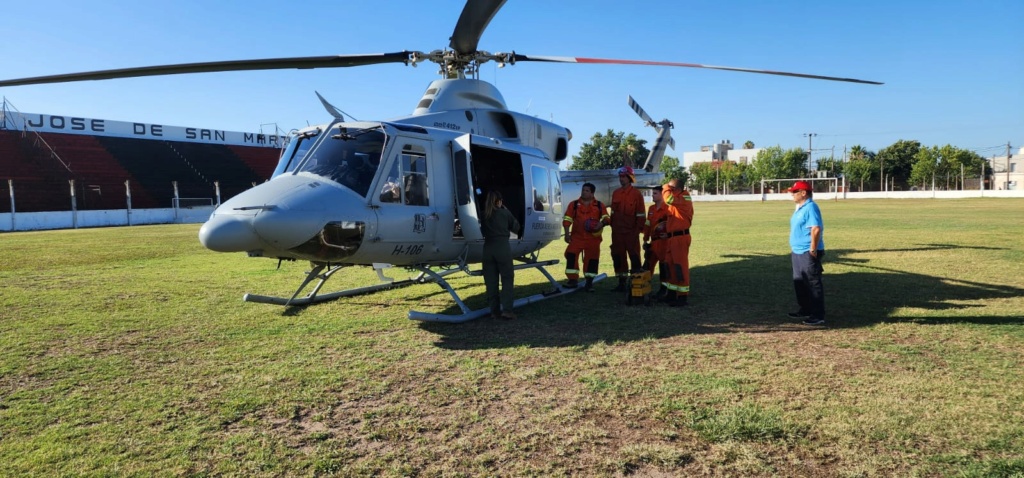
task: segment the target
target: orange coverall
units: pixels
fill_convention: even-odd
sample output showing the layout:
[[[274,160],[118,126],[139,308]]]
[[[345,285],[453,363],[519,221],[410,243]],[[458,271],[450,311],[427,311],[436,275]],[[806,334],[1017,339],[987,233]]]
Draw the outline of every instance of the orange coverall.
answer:
[[[630,184],[615,190],[612,195],[611,214],[612,242],[610,248],[615,274],[623,279],[631,269],[640,269],[641,265],[640,244],[640,235],[643,231],[646,219],[644,199],[641,192]]]
[[[644,235],[643,239],[645,243],[650,241],[650,246],[649,253],[645,255],[645,269],[653,273],[656,265],[660,262],[664,262],[666,250],[666,232],[668,211],[666,206],[659,207],[656,203],[648,208],[647,218],[644,229]],[[662,279],[666,279],[663,275]]]
[[[590,279],[594,278],[598,271],[600,251],[599,247],[602,240],[602,229],[592,232],[586,231],[584,225],[588,219],[593,219],[604,225],[608,224],[609,218],[606,208],[600,201],[593,199],[588,205],[578,199],[569,203],[563,221],[563,227],[571,227],[570,240],[564,254],[566,261],[566,277],[572,282],[578,281],[580,275],[579,262],[579,256],[582,251],[584,264],[584,277]]]
[[[694,212],[691,196],[687,190],[674,191],[667,183],[663,188],[663,195],[667,207],[668,219],[666,225],[666,232],[669,236],[666,240],[666,252],[664,260],[668,268],[668,280],[663,281],[670,292],[674,292],[678,296],[688,296],[690,288],[690,277],[688,261],[688,255],[691,242],[691,237],[689,233]]]

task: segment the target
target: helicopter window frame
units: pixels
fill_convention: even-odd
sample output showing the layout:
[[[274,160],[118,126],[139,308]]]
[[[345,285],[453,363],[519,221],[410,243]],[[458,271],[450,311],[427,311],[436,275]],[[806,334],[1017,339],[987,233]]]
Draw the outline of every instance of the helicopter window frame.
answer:
[[[563,213],[562,202],[562,188],[560,175],[557,170],[549,170],[550,177],[551,193],[550,197],[552,206],[552,212],[559,215]]]
[[[412,144],[404,144],[399,155],[399,162],[401,167],[403,204],[414,206],[429,206],[429,180],[426,149],[421,146]]]
[[[407,143],[402,146],[400,150],[393,155],[393,159],[388,166],[388,172],[383,176],[384,183],[380,191],[379,200],[382,204],[398,204],[410,206],[429,206],[429,177],[427,159],[427,149],[421,146]]]
[[[531,182],[533,195],[532,204],[534,211],[543,212],[551,210],[550,177],[548,169],[537,165],[530,165],[531,174]]]
[[[274,178],[280,175],[293,173],[297,171],[305,156],[322,134],[323,130],[318,126],[315,130],[311,130],[301,133],[296,130],[292,131],[285,141],[285,145],[279,158],[278,163],[270,178]]]
[[[388,135],[381,124],[364,128],[351,128],[338,121],[327,127],[305,154],[305,158],[295,169],[295,174],[304,173],[315,175],[335,183],[352,191],[361,196],[366,197],[380,168],[384,150],[388,142]]]
[[[454,154],[453,160],[456,185],[456,200],[457,206],[465,206],[471,203],[472,195],[470,188],[471,174],[470,167],[468,163],[468,152],[459,148]]]

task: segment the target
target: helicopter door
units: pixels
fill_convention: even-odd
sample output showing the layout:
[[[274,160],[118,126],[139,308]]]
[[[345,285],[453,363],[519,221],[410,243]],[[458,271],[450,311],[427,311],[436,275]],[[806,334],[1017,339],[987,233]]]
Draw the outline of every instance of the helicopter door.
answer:
[[[377,196],[371,198],[371,202],[377,204],[379,242],[394,256],[392,263],[399,264],[428,260],[436,253],[438,240],[438,223],[441,219],[437,212],[437,171],[432,171],[428,160],[431,144],[423,140],[398,136],[395,140],[387,162],[383,164],[382,185]],[[448,225],[455,219],[449,218]]]
[[[473,192],[472,171],[471,136],[467,134],[456,138],[452,143],[453,178],[455,185],[456,214],[459,227],[456,232],[456,239],[462,238],[472,241],[479,241],[483,239],[479,224],[479,220]]]

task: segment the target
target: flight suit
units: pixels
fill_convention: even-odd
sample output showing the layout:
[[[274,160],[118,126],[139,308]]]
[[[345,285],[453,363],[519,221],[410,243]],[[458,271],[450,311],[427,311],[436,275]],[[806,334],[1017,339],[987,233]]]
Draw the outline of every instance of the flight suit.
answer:
[[[656,265],[660,265],[661,269],[659,273],[661,281],[664,281],[668,275],[664,260],[666,251],[667,235],[665,231],[668,217],[667,206],[654,204],[649,207],[644,229],[644,242],[649,244],[645,254],[644,268],[653,274]]]
[[[482,265],[487,300],[492,316],[498,316],[502,314],[512,312],[514,301],[513,291],[514,287],[514,274],[513,259],[509,239],[512,232],[520,232],[521,226],[511,212],[504,208],[494,209],[491,217],[484,218],[481,222],[481,231],[484,238]]]
[[[598,271],[600,251],[599,247],[602,240],[603,226],[608,223],[609,217],[605,206],[599,201],[594,198],[588,205],[578,199],[569,203],[563,221],[563,227],[571,227],[569,243],[565,251],[566,267],[565,272],[571,286],[575,286],[580,276],[579,261],[579,256],[582,252],[584,265],[584,274],[589,286]],[[601,226],[594,231],[586,231],[585,224],[589,220]]]
[[[611,254],[615,272],[622,283],[631,270],[641,269],[640,242],[640,235],[643,231],[646,219],[644,199],[641,192],[630,184],[616,189],[612,195],[610,223],[612,230]]]
[[[667,183],[663,188],[663,195],[667,207],[666,238],[666,251],[664,259],[668,272],[668,279],[663,281],[669,291],[667,299],[671,305],[685,305],[690,289],[690,277],[688,259],[689,250],[691,243],[690,229],[694,212],[691,196],[688,191],[682,190],[675,192]]]

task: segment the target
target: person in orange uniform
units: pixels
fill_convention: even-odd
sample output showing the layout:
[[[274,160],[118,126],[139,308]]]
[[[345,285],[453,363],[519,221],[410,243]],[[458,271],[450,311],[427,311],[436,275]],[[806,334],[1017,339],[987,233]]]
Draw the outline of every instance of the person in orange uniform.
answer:
[[[660,298],[665,296],[668,290],[665,283],[668,275],[664,260],[666,251],[666,245],[667,207],[663,200],[661,185],[650,187],[654,204],[649,207],[644,229],[643,246],[645,253],[643,268],[653,274],[656,266],[659,266],[659,278],[661,282],[659,290],[655,295]]]
[[[690,277],[688,259],[688,255],[691,242],[690,230],[694,212],[691,195],[682,186],[681,182],[677,179],[673,179],[663,186],[662,191],[664,201],[667,207],[666,238],[666,251],[664,259],[668,273],[668,279],[663,282],[668,290],[664,300],[672,307],[687,305],[690,288]]]
[[[629,165],[618,169],[618,178],[621,186],[613,192],[611,202],[611,224],[612,233],[611,254],[615,273],[618,278],[618,285],[612,290],[618,292],[625,291],[627,278],[630,271],[641,271],[640,239],[646,219],[644,199],[641,192],[632,185],[635,181],[634,170]]]
[[[568,288],[576,288],[580,277],[579,256],[583,255],[585,286],[587,291],[593,291],[593,279],[597,275],[603,227],[609,223],[609,217],[605,206],[599,201],[594,198],[595,185],[586,182],[582,187],[580,198],[568,204],[563,221],[564,237],[568,245],[565,251],[567,282],[563,285]]]

